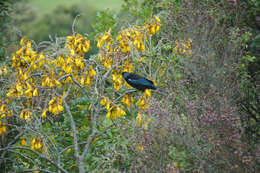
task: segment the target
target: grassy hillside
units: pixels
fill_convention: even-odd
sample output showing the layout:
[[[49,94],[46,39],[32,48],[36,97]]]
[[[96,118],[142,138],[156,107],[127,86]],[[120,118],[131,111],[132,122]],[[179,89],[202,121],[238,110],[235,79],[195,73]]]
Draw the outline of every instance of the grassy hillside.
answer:
[[[82,7],[85,6],[86,10],[88,9],[88,5],[94,6],[98,9],[100,10],[108,8],[113,10],[118,11],[123,2],[123,0],[83,0],[54,0],[56,1],[48,0],[29,0],[29,1],[35,8],[39,13],[41,15],[47,13],[52,10],[59,5],[66,4],[66,6],[69,6],[75,4],[82,3]]]

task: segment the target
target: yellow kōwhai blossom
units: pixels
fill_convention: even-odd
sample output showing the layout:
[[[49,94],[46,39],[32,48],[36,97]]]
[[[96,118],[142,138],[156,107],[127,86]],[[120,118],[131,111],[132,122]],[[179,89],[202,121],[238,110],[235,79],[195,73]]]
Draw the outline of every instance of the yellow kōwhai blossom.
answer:
[[[42,117],[44,118],[48,117],[47,116],[48,109],[45,109],[42,114]]]
[[[31,115],[31,112],[27,109],[23,109],[20,114],[20,118],[26,120],[27,122],[30,121],[31,116],[30,118]]]
[[[129,43],[130,39],[130,34],[131,36],[129,29],[125,30],[124,30],[120,32],[119,33],[117,37],[117,39],[119,42],[119,46],[122,52],[125,53],[129,52],[130,51],[130,47]]]
[[[41,138],[37,136],[35,136],[32,141],[31,144],[31,149],[34,150],[39,150],[43,152],[44,151],[44,147],[42,138]]]
[[[70,48],[78,54],[82,55],[84,53],[88,52],[88,51],[90,47],[90,41],[85,37],[80,34],[77,33],[76,36],[72,35],[74,36],[69,36],[66,38],[66,42],[65,46],[66,48]],[[74,53],[69,53],[72,55],[74,55]]]
[[[7,66],[4,66],[0,68],[0,77],[2,75],[6,75],[7,73]]]
[[[146,39],[144,32],[142,31],[140,27],[137,26],[133,28],[131,32],[131,39],[135,47],[140,51],[141,51],[145,50],[144,39]]]
[[[83,74],[80,79],[80,84],[82,85],[86,85],[88,87],[90,86],[94,77],[95,75],[96,77],[96,72],[91,64],[90,66],[89,66],[87,71],[85,71],[85,77]]]
[[[7,109],[8,111],[7,106],[6,104],[2,104],[0,107],[0,116],[1,118],[5,118],[7,113]]]
[[[151,90],[150,89],[146,89],[144,92],[144,96],[147,98],[150,98],[151,96]]]
[[[0,107],[0,112],[4,113],[7,112],[7,105],[6,104],[2,104]]]
[[[138,107],[142,110],[147,109],[149,105],[148,104],[149,100],[151,96],[151,90],[147,89],[146,89],[143,94],[140,98],[137,103]]]
[[[20,140],[21,146],[25,146],[26,145],[26,141],[24,137],[20,138]]]
[[[84,68],[84,64],[83,57],[81,56],[77,56],[75,60],[75,64],[77,68],[78,67],[82,70]]]
[[[54,71],[51,71],[49,75],[43,75],[41,79],[41,86],[44,87],[48,86],[48,87],[52,88],[56,85],[59,89],[61,87],[61,83],[57,80],[54,74]]]
[[[103,35],[103,36],[98,39],[97,43],[97,47],[100,48],[103,46],[108,50],[111,50],[111,46],[112,46],[114,40],[113,39],[111,34],[111,30],[110,30]]]
[[[148,107],[148,99],[145,98],[147,97],[141,96],[137,103],[138,107],[142,110],[149,108]]]
[[[144,149],[145,148],[141,145],[137,145],[136,147],[139,151],[143,151]]]
[[[118,105],[114,105],[110,107],[107,113],[106,117],[109,118],[113,119],[126,115],[125,111],[119,106]]]
[[[130,107],[133,103],[133,96],[129,94],[125,94],[122,99],[121,102],[127,106],[129,109]]]
[[[133,68],[133,66],[131,62],[129,61],[131,60],[125,60],[124,63],[123,68],[123,72],[131,72]]]
[[[0,120],[0,135],[4,134],[5,132],[6,134],[6,123],[2,123]]]
[[[126,53],[130,52],[130,47],[131,49],[134,45],[137,49],[137,50],[141,51],[145,50],[144,39],[146,39],[144,32],[141,27],[136,26],[135,27],[126,29],[122,31],[118,34],[117,39],[119,42],[119,46],[120,50],[124,53]]]
[[[36,90],[35,92],[35,90],[32,85],[31,85],[28,83],[26,83],[27,87],[26,91],[24,93],[25,96],[29,97],[38,96],[38,91]]]
[[[64,109],[64,107],[62,105],[62,97],[53,97],[55,98],[51,98],[53,99],[49,101],[48,106],[49,104],[48,110],[49,112],[55,115],[56,115],[63,111]],[[43,114],[42,116],[44,116]]]
[[[104,106],[104,105],[109,104],[110,104],[110,102],[107,98],[103,97],[102,99],[101,97],[100,104]]]
[[[117,91],[121,88],[122,82],[122,76],[120,72],[115,70],[113,70],[112,73],[112,79],[115,91],[116,90]]]
[[[148,35],[153,35],[157,32],[159,31],[161,23],[160,25],[160,19],[156,16],[154,16],[151,20],[147,21],[144,26],[144,29],[147,31]]]

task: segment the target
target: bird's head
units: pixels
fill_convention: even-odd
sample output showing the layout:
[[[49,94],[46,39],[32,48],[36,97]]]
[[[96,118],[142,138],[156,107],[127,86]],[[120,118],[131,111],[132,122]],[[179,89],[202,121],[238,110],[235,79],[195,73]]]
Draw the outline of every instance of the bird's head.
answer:
[[[126,72],[122,72],[122,76],[125,78],[126,78],[131,74],[127,72]]]

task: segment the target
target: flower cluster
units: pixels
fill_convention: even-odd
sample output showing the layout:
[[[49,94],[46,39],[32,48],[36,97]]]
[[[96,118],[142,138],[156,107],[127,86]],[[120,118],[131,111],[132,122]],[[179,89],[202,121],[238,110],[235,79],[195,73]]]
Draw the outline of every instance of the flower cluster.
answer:
[[[151,90],[146,89],[144,92],[144,93],[140,98],[137,103],[139,107],[140,110],[144,110],[148,108],[148,103],[151,96]]]
[[[145,23],[144,28],[147,32],[149,35],[153,35],[157,32],[159,31],[161,23],[160,25],[160,19],[156,16],[153,17],[153,18]]]
[[[53,88],[54,86],[58,86],[56,87],[60,88],[61,84],[57,79],[56,75],[55,75],[54,71],[49,71],[51,72],[47,75],[46,73],[46,75],[42,75],[41,82],[41,86],[44,87],[48,87]]]
[[[2,118],[6,118],[6,114],[9,118],[10,117],[12,116],[12,110],[10,109],[8,109],[7,105],[3,103],[2,105],[0,100],[0,120]]]
[[[126,29],[120,32],[119,33],[117,37],[118,42],[120,50],[124,53],[126,53],[130,52],[130,47],[131,49],[134,45],[137,50],[141,51],[145,50],[145,47],[144,42],[146,38],[145,35],[143,28],[142,28],[138,26],[134,26],[136,27]]]
[[[126,114],[122,107],[121,107],[117,105],[113,105],[109,107],[106,117],[109,118],[113,119],[126,115]]]
[[[117,92],[120,88],[122,83],[122,76],[119,70],[113,70],[112,73],[112,79],[114,87],[114,88]]]
[[[159,31],[160,25],[160,19],[155,15],[151,20],[147,21],[144,26],[136,26],[122,30],[116,37],[117,42],[114,43],[114,40],[111,34],[110,30],[98,38],[97,42],[97,46],[100,50],[98,56],[99,61],[103,64],[106,69],[116,68],[116,70],[112,70],[112,80],[114,88],[116,91],[120,90],[122,83],[122,77],[121,72],[131,72],[133,68],[132,60],[129,56],[130,50],[145,51],[145,42],[147,39],[147,34],[152,35]],[[144,108],[146,106],[144,102],[145,98],[142,99],[144,100],[140,100],[140,101]]]
[[[89,50],[90,42],[87,38],[79,34],[78,34],[67,37],[65,47],[68,52],[59,53],[55,56],[50,57],[41,52],[37,53],[33,48],[32,42],[26,38],[22,38],[20,42],[21,48],[18,49],[12,58],[12,66],[15,70],[16,74],[16,81],[9,89],[6,96],[10,99],[25,99],[21,106],[23,109],[20,114],[20,118],[30,122],[32,112],[29,111],[32,104],[31,104],[34,97],[44,97],[54,91],[49,89],[60,89],[62,85],[73,82],[72,77],[77,82],[83,86],[90,86],[96,74],[93,66],[84,61],[84,54]],[[62,105],[62,98],[55,97],[48,101],[49,97],[47,97],[48,104],[48,108],[43,110],[42,117],[46,117],[48,112],[56,115],[63,111],[64,109]],[[8,109],[4,111],[5,107],[2,107],[1,116],[11,115],[11,113]]]
[[[0,69],[0,77],[2,75],[6,75],[7,73],[7,66],[2,66]]]
[[[173,49],[173,53],[177,55],[178,54],[183,56],[187,55],[191,55],[192,53],[191,47],[192,39],[189,38],[187,41],[175,41],[175,45]]]
[[[113,39],[112,35],[111,34],[111,30],[110,30],[107,32],[102,36],[98,39],[97,43],[97,47],[99,48],[103,47],[102,46],[106,48],[107,51],[108,49],[108,51],[112,49],[112,45],[114,40]]]
[[[118,105],[110,103],[112,102],[110,101],[106,98],[102,98],[100,101],[101,106],[102,105],[106,105],[107,112],[106,117],[109,118],[113,119],[126,115],[126,114],[122,107]]]
[[[94,70],[92,65],[90,65],[83,75],[81,75],[80,83],[83,87],[85,85],[89,87],[90,86],[92,81],[96,75],[96,71]]]
[[[6,123],[2,123],[0,120],[0,135],[4,134],[5,132],[6,134]]]
[[[32,141],[31,144],[31,149],[34,150],[40,150],[42,153],[44,151],[44,147],[42,138],[41,138],[37,136],[35,136]]]
[[[85,37],[80,34],[76,34],[76,36],[72,35],[74,36],[68,36],[66,39],[66,43],[65,47],[67,48],[71,48],[71,52],[75,52],[80,55],[82,55],[84,53],[88,52],[88,51],[90,47],[90,41]]]
[[[26,120],[27,122],[30,121],[31,117],[31,113],[32,114],[28,109],[23,109],[20,114],[20,118]]]
[[[26,141],[24,137],[22,137],[21,136],[20,141],[21,146],[25,146],[26,145]]]
[[[62,97],[55,97],[51,99],[48,104],[49,105],[48,110],[48,111],[54,115],[56,115],[63,111],[64,109],[64,107],[62,105]],[[46,110],[45,110],[42,115],[44,117],[46,117]]]
[[[133,103],[133,95],[129,94],[125,94],[122,99],[121,102],[127,106],[129,109],[130,107]]]

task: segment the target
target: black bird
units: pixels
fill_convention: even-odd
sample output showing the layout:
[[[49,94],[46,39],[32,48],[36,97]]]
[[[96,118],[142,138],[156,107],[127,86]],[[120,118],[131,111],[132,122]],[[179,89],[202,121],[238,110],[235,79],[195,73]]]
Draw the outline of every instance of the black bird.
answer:
[[[125,72],[123,72],[122,75],[128,84],[137,89],[143,91],[146,89],[151,89],[156,90],[157,88],[152,81],[140,76],[133,73]]]

